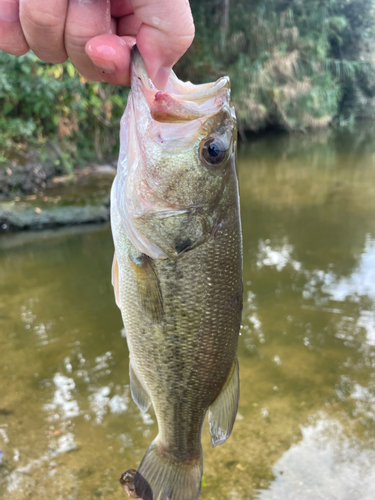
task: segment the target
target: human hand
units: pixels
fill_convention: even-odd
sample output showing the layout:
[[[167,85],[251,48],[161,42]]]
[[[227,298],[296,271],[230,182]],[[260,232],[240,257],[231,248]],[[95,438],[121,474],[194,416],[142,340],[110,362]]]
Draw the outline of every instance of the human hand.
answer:
[[[42,60],[53,63],[62,63],[69,57],[76,68],[87,80],[104,81],[118,85],[130,85],[130,48],[136,42],[144,61],[149,75],[157,87],[161,89],[165,87],[171,68],[189,47],[194,37],[194,25],[188,0],[0,0],[0,50],[16,55],[22,55],[30,49]]]

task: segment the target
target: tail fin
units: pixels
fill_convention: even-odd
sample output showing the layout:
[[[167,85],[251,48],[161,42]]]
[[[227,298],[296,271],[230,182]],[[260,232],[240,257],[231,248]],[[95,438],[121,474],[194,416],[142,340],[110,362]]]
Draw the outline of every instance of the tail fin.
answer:
[[[179,462],[173,461],[165,454],[161,454],[158,448],[157,440],[154,440],[148,449],[139,467],[136,475],[134,479],[135,491],[139,498],[143,500],[198,500],[200,495],[203,470],[203,454],[193,462]]]

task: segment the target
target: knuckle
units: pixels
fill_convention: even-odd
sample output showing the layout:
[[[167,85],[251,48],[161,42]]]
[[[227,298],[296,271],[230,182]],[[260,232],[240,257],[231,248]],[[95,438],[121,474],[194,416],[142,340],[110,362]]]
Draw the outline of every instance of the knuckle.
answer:
[[[176,36],[173,40],[169,40],[170,45],[179,51],[186,51],[190,46],[193,41],[194,37],[194,35],[188,34],[186,35],[180,35]]]
[[[187,46],[188,48],[192,43],[193,41],[195,36],[195,32],[193,30],[193,32],[185,36],[185,40],[184,38],[185,43]]]
[[[188,16],[186,20],[185,18],[182,23],[177,27],[177,25],[173,31],[174,37],[174,41],[176,45],[180,45],[182,47],[188,48],[191,44],[194,39],[195,33],[195,28],[193,20],[191,16]]]
[[[43,29],[52,30],[60,28],[60,30],[63,26],[65,18],[48,11],[44,11],[28,9],[27,14],[28,24],[29,22],[33,29]]]
[[[89,37],[83,36],[74,36],[70,35],[69,38],[67,35],[65,41],[65,45],[68,51],[68,53],[73,52],[78,54],[81,55],[84,53],[84,48],[86,44],[90,39]]]

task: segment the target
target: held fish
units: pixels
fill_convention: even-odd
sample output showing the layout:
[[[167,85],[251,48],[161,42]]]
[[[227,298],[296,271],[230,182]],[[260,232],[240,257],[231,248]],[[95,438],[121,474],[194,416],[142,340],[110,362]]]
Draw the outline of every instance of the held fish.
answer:
[[[134,478],[135,495],[145,500],[195,500],[199,498],[203,471],[201,435],[207,410],[212,446],[223,444],[231,434],[237,411],[239,395],[239,377],[237,349],[242,307],[242,244],[236,164],[236,120],[234,110],[230,103],[230,84],[227,76],[211,84],[197,85],[181,82],[172,71],[165,91],[157,91],[147,74],[140,54],[135,46],[132,51],[131,74],[131,91],[121,125],[121,142],[118,170],[111,193],[111,219],[115,248],[112,276],[116,300],[124,321],[130,355],[130,382],[133,399],[144,413],[152,403],[157,418],[159,433],[148,449]]]

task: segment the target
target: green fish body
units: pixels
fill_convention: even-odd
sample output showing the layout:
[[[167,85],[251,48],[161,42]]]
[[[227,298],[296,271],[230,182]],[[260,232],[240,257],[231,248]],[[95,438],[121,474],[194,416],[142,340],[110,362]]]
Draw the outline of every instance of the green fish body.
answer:
[[[229,100],[229,80],[224,78],[215,83],[198,86],[180,82],[173,73],[165,92],[158,92],[148,77],[138,51],[134,47],[132,57],[132,89],[121,126],[121,147],[118,171],[112,190],[111,219],[115,248],[112,276],[117,304],[122,312],[130,355],[130,380],[133,399],[144,413],[152,403],[157,418],[159,433],[144,456],[135,478],[135,486],[138,497],[149,500],[195,500],[199,498],[203,469],[201,434],[207,410],[212,446],[222,444],[229,437],[235,421],[239,396],[239,381],[237,347],[242,307],[242,243],[235,158],[236,140],[236,125],[234,112]]]

